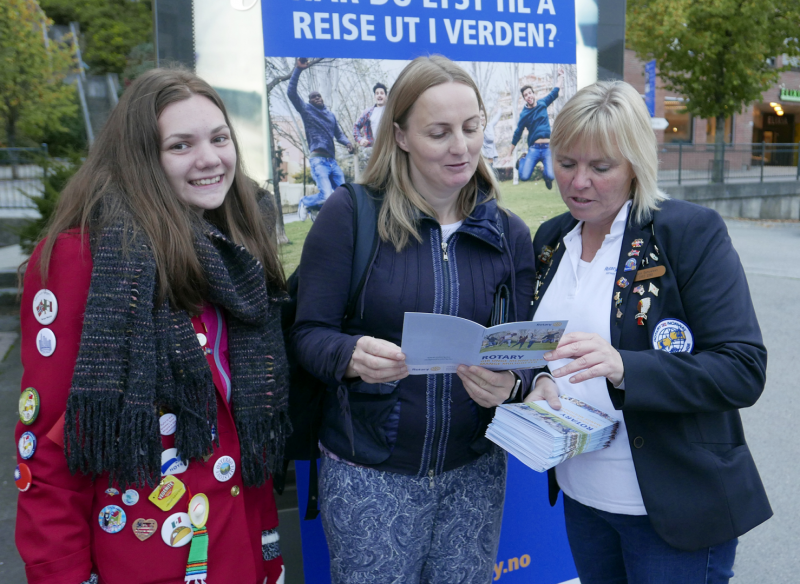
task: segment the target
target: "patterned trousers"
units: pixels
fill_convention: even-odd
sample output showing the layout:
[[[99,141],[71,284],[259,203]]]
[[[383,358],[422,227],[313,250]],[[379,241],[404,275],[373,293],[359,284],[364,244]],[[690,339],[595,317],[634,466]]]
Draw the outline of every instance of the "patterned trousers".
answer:
[[[320,501],[321,517],[331,556],[331,574],[333,584],[395,583],[402,584],[487,584],[491,582],[498,548],[506,481],[506,453],[493,445],[492,450],[473,462],[430,479],[381,471],[353,465],[322,456],[320,479]]]

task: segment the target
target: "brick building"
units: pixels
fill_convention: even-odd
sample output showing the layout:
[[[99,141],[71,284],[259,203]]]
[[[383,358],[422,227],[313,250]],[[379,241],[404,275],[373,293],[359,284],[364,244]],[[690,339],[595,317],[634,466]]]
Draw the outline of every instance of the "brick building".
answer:
[[[725,129],[726,143],[733,144],[765,143],[800,143],[800,65],[782,74],[779,82],[763,94],[763,101],[753,103],[727,121]],[[666,130],[656,132],[659,143],[686,144],[700,145],[714,142],[716,125],[715,120],[700,119],[683,112],[683,97],[667,91],[656,81],[656,117],[665,117],[670,124]],[[632,50],[626,49],[624,60],[624,80],[632,85],[644,95],[645,89],[644,63],[638,59]],[[776,57],[776,66],[782,66],[784,57]],[[780,116],[777,111],[784,111]]]

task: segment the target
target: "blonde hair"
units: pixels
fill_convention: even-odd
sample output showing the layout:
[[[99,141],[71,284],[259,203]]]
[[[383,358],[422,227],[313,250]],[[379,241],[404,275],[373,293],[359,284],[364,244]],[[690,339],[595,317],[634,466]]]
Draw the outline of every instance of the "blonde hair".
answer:
[[[436,218],[435,211],[413,186],[410,176],[408,154],[400,148],[395,139],[394,128],[395,122],[404,130],[415,104],[421,94],[432,87],[451,82],[466,85],[474,91],[480,108],[485,108],[478,89],[468,73],[452,61],[440,55],[435,55],[428,57],[418,57],[406,66],[392,86],[374,143],[372,156],[360,182],[375,191],[385,193],[378,220],[378,231],[382,240],[391,242],[398,252],[405,247],[411,238],[422,241],[417,229],[417,219],[419,211]],[[499,199],[499,186],[493,173],[480,155],[478,165],[471,180],[462,188],[457,201],[457,209],[460,215],[465,217],[470,215],[478,203],[493,199]],[[478,202],[479,191],[486,197]]]
[[[617,149],[631,165],[634,173],[630,196],[632,203],[631,218],[640,224],[648,222],[666,195],[658,189],[657,182],[658,163],[656,138],[651,126],[648,111],[640,95],[630,84],[620,81],[601,81],[586,87],[575,94],[562,109],[555,120],[551,134],[550,147],[555,156],[582,143],[587,143],[601,151],[606,156],[612,155]]]

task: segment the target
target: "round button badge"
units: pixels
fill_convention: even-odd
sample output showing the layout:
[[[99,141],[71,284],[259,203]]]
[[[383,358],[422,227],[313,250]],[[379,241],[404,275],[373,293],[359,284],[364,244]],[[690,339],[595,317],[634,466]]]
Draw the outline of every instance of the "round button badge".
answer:
[[[35,436],[32,432],[28,431],[23,433],[18,442],[18,450],[21,458],[25,460],[30,459],[35,452],[37,445],[37,440]]]
[[[101,510],[98,517],[99,524],[102,530],[109,534],[117,533],[123,529],[126,523],[126,515],[124,510],[120,507],[116,505],[108,505]]]
[[[32,474],[29,467],[24,463],[20,463],[16,468],[14,474],[15,483],[20,492],[26,492],[30,487],[32,483]]]
[[[31,425],[37,419],[40,408],[40,398],[37,390],[32,387],[27,387],[21,394],[19,400],[19,411],[20,421],[25,425]]]
[[[124,492],[122,496],[122,502],[127,506],[131,506],[136,504],[139,500],[139,494],[136,490],[130,489]]]
[[[159,420],[160,430],[161,435],[166,436],[174,434],[176,432],[177,422],[177,418],[175,414],[171,413],[168,413],[161,416]]]
[[[182,547],[188,544],[191,540],[193,536],[193,532],[189,515],[183,511],[172,515],[167,518],[162,525],[161,530],[161,536],[164,543],[171,547]]]
[[[219,482],[225,482],[231,479],[234,475],[236,467],[234,459],[229,456],[222,456],[215,462],[213,470],[214,476]]]
[[[178,455],[176,447],[162,451],[161,460],[161,472],[162,476],[180,474],[186,471],[188,467],[188,461],[182,461]]]
[[[58,312],[58,303],[55,295],[50,290],[42,289],[35,294],[33,301],[33,312],[36,319],[41,325],[48,325],[54,321]]]
[[[54,352],[56,348],[56,337],[52,330],[48,328],[42,328],[38,333],[36,339],[36,345],[37,349],[42,356],[47,357],[51,356]]]

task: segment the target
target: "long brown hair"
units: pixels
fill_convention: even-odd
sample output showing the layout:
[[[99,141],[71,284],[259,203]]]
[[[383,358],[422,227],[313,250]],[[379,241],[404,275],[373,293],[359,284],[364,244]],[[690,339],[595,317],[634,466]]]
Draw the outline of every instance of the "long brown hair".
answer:
[[[234,179],[222,205],[218,209],[205,211],[203,216],[238,244],[243,246],[263,264],[266,281],[270,286],[285,289],[284,273],[277,254],[276,244],[269,236],[258,209],[256,198],[256,185],[243,171],[238,143],[223,102],[211,85],[192,73],[179,69],[154,69],[137,78],[124,93],[96,140],[83,165],[63,190],[45,237],[40,264],[42,276],[46,277],[52,250],[58,235],[70,229],[79,228],[82,233],[94,233],[122,218],[134,232],[142,230],[151,243],[156,263],[159,286],[159,304],[167,297],[174,306],[195,313],[201,305],[206,287],[206,280],[193,245],[196,211],[176,197],[160,164],[160,136],[158,118],[168,105],[198,95],[208,98],[220,109],[229,128],[237,156]]]
[[[413,107],[421,94],[431,87],[450,82],[466,85],[475,92],[480,110],[485,108],[477,86],[468,73],[454,62],[438,54],[427,57],[418,57],[405,67],[391,88],[381,123],[378,130],[369,164],[360,182],[377,191],[385,193],[378,220],[378,228],[381,239],[392,243],[398,251],[407,245],[410,238],[422,241],[416,226],[417,212],[421,211],[435,218],[436,213],[414,187],[410,178],[408,154],[400,148],[395,139],[394,123],[405,129]],[[499,187],[494,174],[480,155],[477,169],[469,183],[462,188],[457,201],[457,208],[460,215],[467,218],[478,203],[478,193],[484,189],[484,200],[499,199]]]

